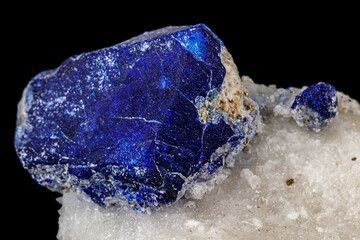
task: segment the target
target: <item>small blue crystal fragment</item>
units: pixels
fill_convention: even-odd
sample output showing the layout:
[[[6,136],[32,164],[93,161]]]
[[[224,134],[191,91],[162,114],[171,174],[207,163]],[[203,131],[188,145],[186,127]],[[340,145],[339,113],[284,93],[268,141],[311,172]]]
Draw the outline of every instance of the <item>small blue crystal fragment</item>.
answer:
[[[30,81],[19,104],[17,127],[15,137],[15,147],[22,164],[39,184],[60,192],[66,189],[74,189],[86,193],[93,201],[102,206],[126,203],[138,210],[157,209],[163,205],[169,205],[184,195],[184,184],[195,181],[199,175],[215,173],[224,163],[224,157],[229,149],[214,157],[214,152],[226,144],[234,147],[244,136],[236,136],[232,127],[221,116],[217,121],[200,122],[195,100],[199,98],[205,98],[209,92],[220,88],[226,72],[220,57],[225,48],[222,42],[207,26],[199,24],[194,26],[168,27],[146,33],[111,47],[70,57],[56,69],[41,72]],[[313,99],[327,98],[330,94],[321,90]],[[299,98],[296,104],[312,107],[308,102]],[[324,118],[321,105],[314,109]]]
[[[318,83],[310,86],[297,95],[291,107],[292,111],[292,115],[296,122],[301,126],[305,126],[309,129],[313,131],[318,132],[328,127],[332,121],[335,117],[337,112],[337,104],[338,102],[336,94],[336,89],[331,85],[327,83]]]

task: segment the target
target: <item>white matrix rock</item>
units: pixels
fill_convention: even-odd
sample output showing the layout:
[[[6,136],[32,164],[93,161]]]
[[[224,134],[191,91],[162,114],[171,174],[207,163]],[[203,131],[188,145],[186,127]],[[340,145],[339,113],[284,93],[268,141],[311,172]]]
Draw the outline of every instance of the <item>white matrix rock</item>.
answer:
[[[221,184],[217,185],[200,200],[181,200],[172,206],[150,214],[142,214],[127,208],[102,208],[92,202],[85,197],[72,192],[65,193],[61,200],[58,239],[71,240],[170,239],[342,239],[360,239],[360,106],[356,101],[338,91],[338,114],[329,128],[319,133],[312,132],[298,126],[292,118],[273,114],[263,119],[264,125],[261,134],[255,137],[247,148],[236,156],[236,162],[232,172]],[[266,86],[258,86],[261,90],[266,90]],[[249,89],[250,94],[257,89]],[[250,87],[256,88],[256,84]]]

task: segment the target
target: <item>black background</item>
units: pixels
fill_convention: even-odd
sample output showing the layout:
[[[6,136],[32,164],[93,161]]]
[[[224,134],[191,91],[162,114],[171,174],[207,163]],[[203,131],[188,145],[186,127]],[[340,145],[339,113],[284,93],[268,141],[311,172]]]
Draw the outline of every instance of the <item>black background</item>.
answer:
[[[169,2],[165,5],[135,3],[129,6],[121,5],[90,5],[76,7],[72,5],[10,6],[3,11],[2,24],[2,107],[6,109],[1,114],[6,121],[5,130],[5,144],[1,147],[5,152],[1,174],[3,190],[1,196],[6,213],[6,229],[10,230],[11,239],[21,239],[25,237],[33,239],[55,239],[58,226],[58,215],[57,211],[60,207],[56,200],[60,195],[37,185],[22,167],[16,155],[13,145],[13,139],[16,121],[16,106],[21,97],[22,91],[30,79],[42,70],[55,68],[63,61],[72,55],[90,51],[116,44],[144,32],[170,25],[184,25],[204,23],[221,38],[232,55],[241,75],[250,75],[257,83],[274,84],[281,87],[310,85],[321,81],[330,83],[340,90],[359,100],[360,96],[358,83],[359,55],[358,43],[359,19],[353,6],[323,4],[319,6],[309,5],[269,5],[248,6],[208,1],[208,5],[195,6],[181,2]]]

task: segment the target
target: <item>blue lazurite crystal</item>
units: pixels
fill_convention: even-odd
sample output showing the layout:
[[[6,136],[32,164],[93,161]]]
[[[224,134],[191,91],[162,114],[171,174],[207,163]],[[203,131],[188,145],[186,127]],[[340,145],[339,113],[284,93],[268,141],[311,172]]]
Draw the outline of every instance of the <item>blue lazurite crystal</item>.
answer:
[[[174,202],[184,194],[184,185],[205,174],[212,174],[224,165],[224,159],[229,150],[213,155],[216,150],[231,141],[231,147],[240,142],[245,135],[234,134],[233,128],[222,117],[216,122],[199,122],[199,115],[195,102],[196,98],[206,98],[209,92],[218,92],[224,79],[226,72],[220,57],[224,48],[222,41],[204,25],[169,27],[146,33],[114,46],[70,57],[56,69],[42,72],[30,81],[19,104],[17,128],[15,138],[16,151],[23,165],[39,184],[58,191],[70,188],[84,192],[102,207],[125,202],[137,209],[156,209]]]
[[[296,122],[301,126],[305,126],[309,129],[318,132],[328,127],[336,115],[337,109],[337,102],[336,89],[331,85],[327,83],[319,83],[310,86],[297,95],[291,107],[292,111],[292,115]]]

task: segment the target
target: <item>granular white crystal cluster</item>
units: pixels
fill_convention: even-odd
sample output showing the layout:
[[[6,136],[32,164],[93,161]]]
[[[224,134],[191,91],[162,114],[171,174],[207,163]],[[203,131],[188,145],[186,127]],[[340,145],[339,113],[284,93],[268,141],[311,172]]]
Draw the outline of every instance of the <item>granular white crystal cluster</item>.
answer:
[[[318,133],[299,127],[293,118],[275,113],[282,107],[280,103],[274,105],[263,118],[262,133],[255,137],[246,149],[234,157],[236,162],[232,172],[220,185],[216,185],[212,191],[206,194],[199,200],[181,200],[173,206],[148,215],[139,213],[127,208],[116,207],[112,208],[103,208],[90,201],[87,197],[71,192],[67,193],[59,200],[61,203],[58,238],[63,240],[120,239],[359,239],[360,232],[360,104],[341,92],[337,92],[338,105],[337,114],[330,127]],[[250,95],[264,91],[273,92],[269,99],[277,100],[279,90],[274,91],[263,85],[254,84],[250,79],[243,77],[245,86],[251,85]]]

